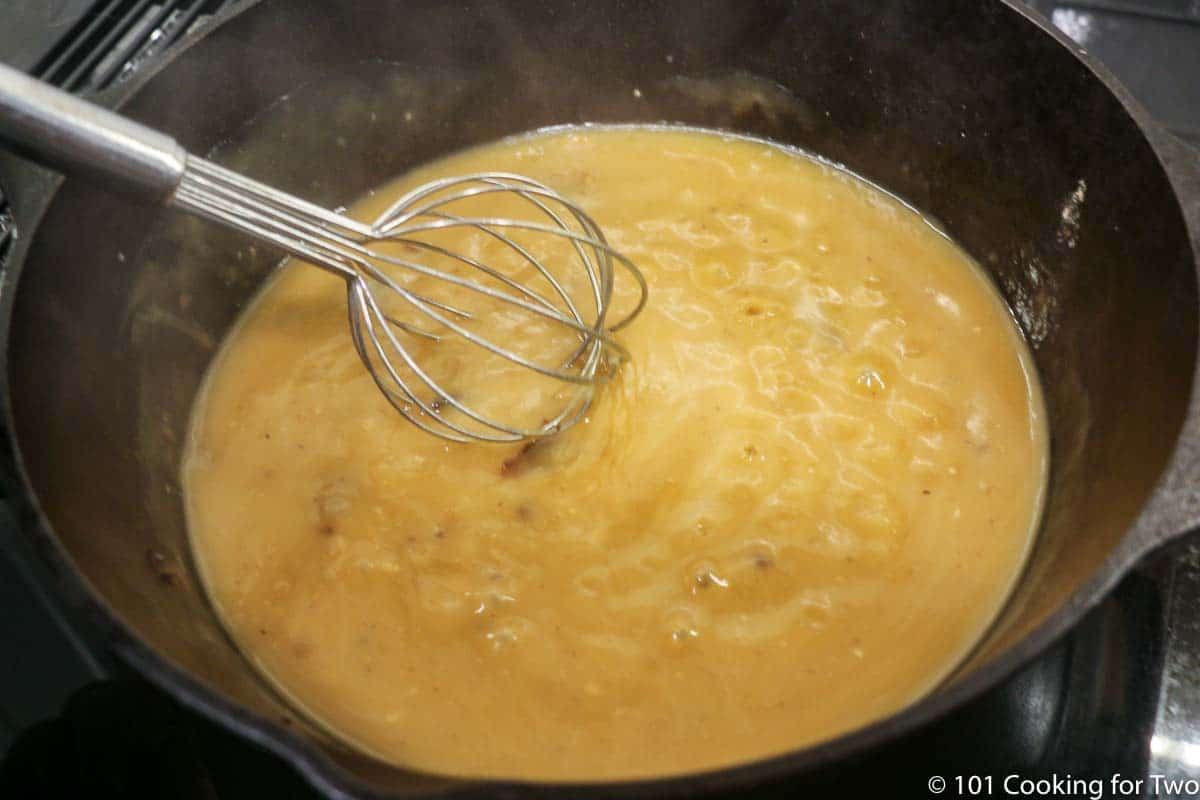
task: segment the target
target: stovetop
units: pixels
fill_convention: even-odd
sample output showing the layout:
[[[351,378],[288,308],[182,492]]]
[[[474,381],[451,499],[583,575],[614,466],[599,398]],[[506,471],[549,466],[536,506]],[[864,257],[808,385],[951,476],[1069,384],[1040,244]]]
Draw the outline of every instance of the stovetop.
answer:
[[[900,797],[967,796],[1200,797],[1200,534],[1138,567],[1065,638],[1005,683],[945,719],[885,749],[787,786],[788,797],[812,790]],[[272,796],[307,798],[316,795],[287,764],[174,703],[113,659],[88,628],[57,605],[48,578],[0,502],[0,757],[0,797],[148,796],[231,800]],[[9,0],[0,10],[0,59],[85,95],[127,78],[142,63],[232,0]],[[1200,0],[1031,0],[1030,4],[1115,73],[1169,132],[1200,149]],[[1172,156],[1179,163],[1194,158],[1191,219],[1200,224],[1200,151],[1179,146]],[[4,251],[7,223],[0,186],[0,261]]]

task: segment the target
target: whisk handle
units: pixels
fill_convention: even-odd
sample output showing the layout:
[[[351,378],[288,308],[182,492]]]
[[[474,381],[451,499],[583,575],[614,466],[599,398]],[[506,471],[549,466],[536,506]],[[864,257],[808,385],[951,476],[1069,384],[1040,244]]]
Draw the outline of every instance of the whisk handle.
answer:
[[[0,63],[0,140],[22,155],[46,166],[73,174],[81,173],[100,179],[106,187],[131,189],[159,198],[169,197],[181,179],[187,158],[185,150],[171,137],[67,93]]]

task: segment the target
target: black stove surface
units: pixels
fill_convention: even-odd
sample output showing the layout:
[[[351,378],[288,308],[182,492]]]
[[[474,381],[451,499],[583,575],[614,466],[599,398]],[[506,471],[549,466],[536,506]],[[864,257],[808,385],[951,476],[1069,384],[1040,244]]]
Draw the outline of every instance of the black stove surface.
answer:
[[[941,796],[1200,797],[1200,534],[1139,567],[1065,638],[1011,679],[940,722],[870,756],[765,793],[774,796],[798,796],[809,790],[904,798]],[[70,618],[55,602],[49,578],[0,504],[0,791],[0,797],[159,797],[235,799],[318,796],[286,763],[183,708],[112,659],[81,621]],[[223,5],[226,0],[8,0],[0,5],[0,58],[84,94],[126,77],[137,65]],[[1113,71],[1166,128],[1181,139],[1200,147],[1200,0],[1034,0],[1030,3]],[[1181,146],[1172,154],[1181,175],[1190,174],[1198,207],[1187,210],[1200,223],[1200,152]],[[0,188],[0,259],[3,255],[4,221]]]

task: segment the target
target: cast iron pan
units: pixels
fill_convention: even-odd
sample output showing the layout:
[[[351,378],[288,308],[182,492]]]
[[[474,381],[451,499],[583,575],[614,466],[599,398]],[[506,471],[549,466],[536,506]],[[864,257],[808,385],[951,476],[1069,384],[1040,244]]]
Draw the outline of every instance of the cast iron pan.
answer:
[[[673,122],[724,128],[794,144],[831,158],[895,191],[942,223],[992,274],[1031,343],[1048,399],[1053,465],[1046,518],[1025,574],[989,636],[940,691],[895,716],[817,747],[737,768],[661,780],[569,788],[581,793],[657,796],[779,784],[801,773],[834,768],[967,702],[1040,652],[1101,598],[1136,561],[1200,522],[1200,411],[1192,391],[1197,355],[1197,268],[1180,201],[1199,211],[1196,173],[1180,169],[1174,189],[1159,155],[1185,156],[1108,75],[1040,21],[1001,0],[967,5],[958,0],[693,2],[689,0],[564,2],[393,0],[266,0],[244,3],[101,100],[176,136],[184,146],[321,203],[337,206],[418,162],[509,133],[568,122]],[[352,753],[294,715],[241,659],[207,604],[189,563],[178,479],[180,449],[194,392],[220,338],[279,257],[208,225],[128,202],[75,180],[65,183],[10,156],[0,156],[0,178],[10,195],[19,232],[0,287],[0,316],[7,336],[1,386],[13,482],[31,540],[56,569],[65,597],[86,609],[110,636],[117,653],[179,699],[283,756],[330,796],[537,795],[568,787],[460,781],[402,771]]]

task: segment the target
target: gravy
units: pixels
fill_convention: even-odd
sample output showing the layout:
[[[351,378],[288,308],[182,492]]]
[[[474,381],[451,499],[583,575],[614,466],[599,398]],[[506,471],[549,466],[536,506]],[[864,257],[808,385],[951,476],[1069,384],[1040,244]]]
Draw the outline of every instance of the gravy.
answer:
[[[346,329],[343,282],[304,264],[283,266],[225,343],[196,408],[184,475],[193,547],[212,600],[247,657],[313,718],[372,754],[412,768],[456,775],[582,780],[670,774],[742,762],[815,743],[889,715],[933,689],[977,642],[1008,596],[1036,529],[1047,466],[1047,434],[1036,375],[1021,335],[993,286],[964,253],[898,200],[834,167],[766,143],[695,130],[592,126],[552,130],[484,146],[432,164],[360,201],[352,213],[369,219],[407,188],[437,176],[492,170],[529,174],[579,202],[648,277],[651,300],[641,317],[618,336],[633,356],[578,426],[536,447],[446,444],[405,423],[380,395],[359,363]]]

